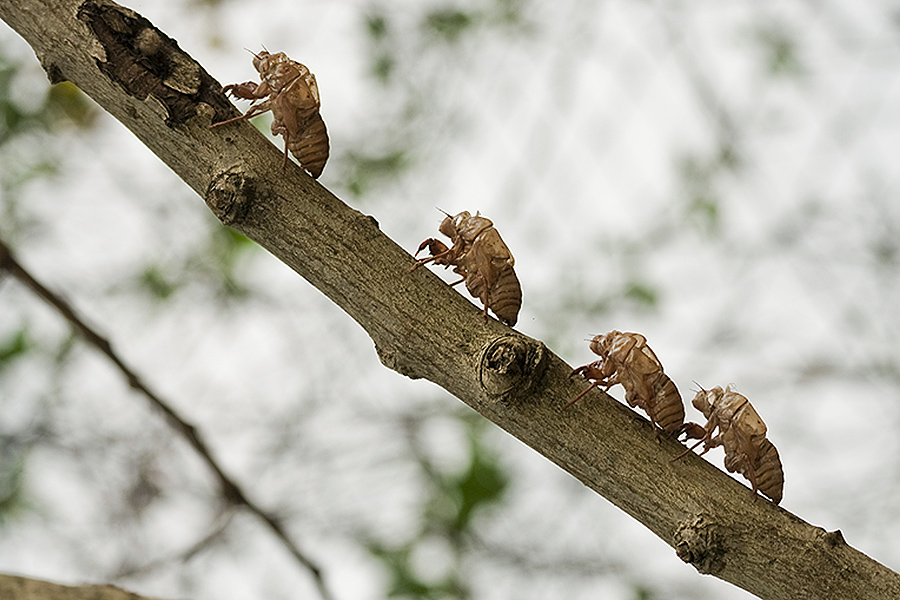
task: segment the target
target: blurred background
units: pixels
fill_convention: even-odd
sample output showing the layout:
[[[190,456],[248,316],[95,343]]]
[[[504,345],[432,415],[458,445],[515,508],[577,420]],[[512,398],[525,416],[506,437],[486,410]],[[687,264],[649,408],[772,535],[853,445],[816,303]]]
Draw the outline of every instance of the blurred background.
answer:
[[[531,1],[144,0],[127,3],[172,37],[222,84],[257,79],[248,50],[283,51],[317,76],[333,152],[320,181],[350,205],[377,218],[384,232],[410,251],[436,232],[442,213],[479,210],[492,219],[513,252],[525,296],[517,330],[541,340],[575,367],[593,359],[585,339],[612,329],[643,332],[687,400],[695,388],[733,383],[760,411],[785,466],[784,508],[829,531],[839,527],[850,544],[897,571],[900,567],[900,201],[900,6],[890,0],[757,2]],[[220,225],[199,198],[124,128],[68,83],[50,87],[30,47],[0,22],[0,234],[31,273],[65,296],[138,372],[209,440],[213,453],[259,505],[281,518],[304,552],[320,565],[336,598],[520,599],[567,598],[651,599],[752,597],[681,562],[668,545],[600,497],[428,381],[411,381],[381,366],[365,332],[319,292],[253,243]],[[158,597],[231,600],[317,598],[310,576],[258,520],[227,503],[203,462],[101,355],[74,335],[69,325],[12,277],[0,275],[0,571],[63,582],[109,582]],[[722,469],[721,449],[706,456]],[[267,133],[269,116],[253,121]]]

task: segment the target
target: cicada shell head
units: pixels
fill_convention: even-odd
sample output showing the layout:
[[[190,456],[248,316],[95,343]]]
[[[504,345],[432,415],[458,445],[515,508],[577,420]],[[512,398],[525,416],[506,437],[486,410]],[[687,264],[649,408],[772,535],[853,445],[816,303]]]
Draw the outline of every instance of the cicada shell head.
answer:
[[[261,50],[260,52],[255,54],[252,63],[255,69],[262,75],[273,70],[273,66],[279,57],[287,57],[282,53],[278,53],[274,55],[270,54],[267,50]]]
[[[454,224],[460,238],[468,243],[474,242],[477,237],[487,230],[494,226],[491,220],[481,216],[477,212],[475,216],[471,216],[467,211],[454,217]]]
[[[457,236],[456,229],[455,216],[447,215],[441,223],[438,230],[452,240],[456,241]]]
[[[604,334],[597,334],[592,340],[590,344],[590,350],[597,355],[603,357],[608,356],[611,345],[611,340],[622,334],[618,331],[614,330]]]
[[[458,232],[457,221],[463,218],[467,218],[471,214],[466,211],[464,211],[455,216],[447,215],[442,221],[438,229],[440,233],[446,236],[455,242],[458,237]]]
[[[713,406],[718,403],[723,394],[723,390],[719,385],[710,390],[700,389],[692,400],[692,405],[704,415],[709,420],[713,410]]]

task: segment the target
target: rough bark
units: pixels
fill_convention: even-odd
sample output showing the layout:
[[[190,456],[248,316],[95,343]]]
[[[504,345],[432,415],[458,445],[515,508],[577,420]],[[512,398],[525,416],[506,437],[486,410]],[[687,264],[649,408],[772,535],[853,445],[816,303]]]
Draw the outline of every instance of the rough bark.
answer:
[[[246,234],[322,291],[369,332],[382,364],[407,376],[433,381],[560,466],[652,530],[697,570],[730,582],[762,598],[775,600],[868,598],[890,600],[900,598],[900,576],[846,544],[840,532],[827,532],[762,499],[752,499],[749,489],[697,456],[669,463],[684,448],[670,439],[657,440],[648,421],[606,395],[594,391],[572,409],[561,408],[587,384],[568,377],[571,368],[536,340],[523,336],[493,320],[485,323],[478,308],[425,268],[410,272],[412,257],[381,232],[375,219],[353,210],[293,164],[283,173],[280,151],[246,122],[209,130],[210,123],[238,114],[219,92],[220,85],[172,40],[139,15],[106,0],[2,0],[0,16],[31,44],[52,82],[71,80],[127,127],[194,189],[222,222]]]
[[[152,600],[154,599],[132,593],[112,585],[96,585],[66,586],[39,580],[9,575],[0,574],[0,597],[4,600]]]

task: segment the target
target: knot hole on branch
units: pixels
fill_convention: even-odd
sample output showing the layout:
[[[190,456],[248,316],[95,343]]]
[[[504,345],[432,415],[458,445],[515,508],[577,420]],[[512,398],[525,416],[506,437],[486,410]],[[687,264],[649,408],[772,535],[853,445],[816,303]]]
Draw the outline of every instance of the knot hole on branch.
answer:
[[[716,575],[724,569],[726,550],[722,547],[721,537],[719,533],[719,525],[706,516],[701,514],[680,523],[677,528],[674,537],[674,546],[678,557],[685,562],[695,567],[699,573]]]
[[[482,351],[479,366],[479,378],[481,386],[490,398],[498,400],[510,400],[522,398],[535,389],[541,378],[545,364],[546,350],[542,342],[515,335],[503,335],[491,341]]]
[[[208,206],[218,219],[225,225],[232,226],[239,225],[247,216],[252,206],[256,194],[252,179],[241,168],[235,167],[217,175],[210,183],[205,196],[205,200]]]

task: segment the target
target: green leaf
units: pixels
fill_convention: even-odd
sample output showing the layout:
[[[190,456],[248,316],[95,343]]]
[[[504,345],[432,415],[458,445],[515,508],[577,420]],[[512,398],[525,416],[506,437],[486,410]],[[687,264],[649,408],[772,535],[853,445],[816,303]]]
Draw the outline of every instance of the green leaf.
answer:
[[[21,451],[14,452],[15,456],[10,457],[7,448],[0,455],[0,525],[8,524],[16,514],[21,512],[28,507],[24,494],[24,480],[25,458]]]
[[[449,42],[456,42],[460,38],[462,34],[474,24],[475,20],[469,13],[456,9],[442,9],[431,12],[427,15],[425,21],[425,27],[437,36],[442,38]]]
[[[798,56],[794,38],[782,27],[777,25],[770,25],[759,29],[758,38],[766,54],[767,67],[770,73],[777,75],[801,75],[805,70]]]
[[[483,430],[483,423],[468,421],[469,447],[469,462],[464,469],[457,473],[446,476],[437,476],[438,487],[431,501],[431,516],[442,523],[451,537],[458,537],[468,529],[478,512],[501,501],[509,483],[509,476],[501,467],[496,454],[482,444]]]
[[[698,193],[692,197],[688,207],[688,213],[705,233],[714,233],[718,231],[720,222],[719,201],[717,197],[707,194]]]
[[[388,82],[395,71],[396,61],[392,55],[385,53],[376,56],[373,62],[372,69],[372,74],[378,81],[384,84]]]
[[[659,296],[656,290],[643,282],[632,281],[627,284],[624,291],[624,296],[629,300],[649,308],[657,305],[659,300]]]
[[[399,175],[403,171],[409,166],[408,153],[404,150],[392,150],[379,154],[364,154],[352,151],[347,157],[346,162],[349,166],[350,172],[347,178],[348,190],[356,197],[362,196],[380,181]]]
[[[54,124],[62,122],[68,122],[84,129],[93,125],[100,113],[95,104],[76,86],[72,82],[65,81],[50,87],[43,109],[49,123]]]
[[[384,14],[379,13],[377,14],[370,14],[365,17],[366,30],[370,38],[376,41],[382,41],[388,34],[388,30],[389,28],[387,20]]]
[[[175,292],[178,286],[166,277],[162,271],[157,266],[148,266],[140,276],[140,284],[147,290],[158,300],[166,300]]]
[[[25,354],[31,347],[28,337],[26,328],[22,327],[6,339],[0,342],[0,368]]]
[[[415,574],[411,559],[411,555],[419,539],[415,541],[393,547],[389,547],[376,542],[369,542],[368,547],[369,552],[383,563],[390,575],[390,581],[387,587],[386,597],[429,598],[447,597],[448,583],[444,581],[432,583],[426,582]]]

